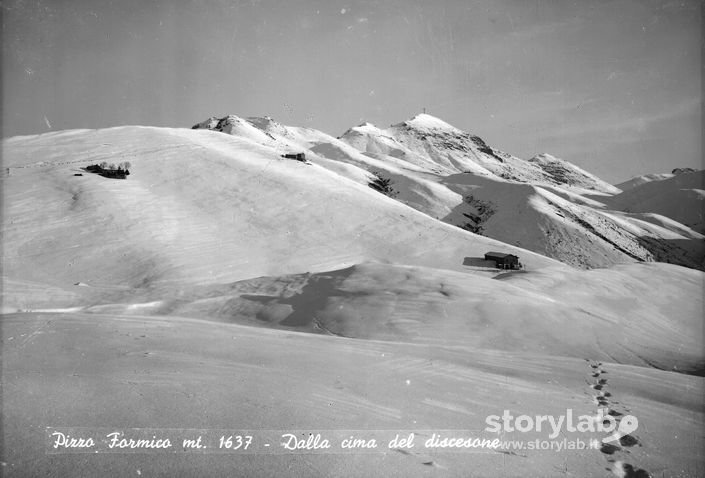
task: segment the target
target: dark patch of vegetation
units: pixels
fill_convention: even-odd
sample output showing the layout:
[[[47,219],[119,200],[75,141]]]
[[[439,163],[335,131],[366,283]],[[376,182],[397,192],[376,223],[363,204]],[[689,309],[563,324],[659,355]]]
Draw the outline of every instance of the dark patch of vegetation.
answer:
[[[117,165],[113,163],[109,164],[104,161],[99,164],[90,165],[82,169],[85,171],[100,175],[104,177],[118,179],[126,179],[126,176],[130,174],[129,168],[132,165],[128,162],[122,162]]]
[[[372,181],[368,183],[369,187],[391,198],[396,198],[398,192],[392,187],[393,183],[392,183],[391,179],[383,177],[380,172],[375,172],[371,173],[376,177]]]
[[[474,198],[471,194],[465,197],[464,202],[474,208],[477,212],[476,214],[470,213],[461,213],[471,221],[457,226],[461,228],[477,234],[482,234],[484,230],[483,224],[495,213],[494,205],[488,201],[484,201]]]

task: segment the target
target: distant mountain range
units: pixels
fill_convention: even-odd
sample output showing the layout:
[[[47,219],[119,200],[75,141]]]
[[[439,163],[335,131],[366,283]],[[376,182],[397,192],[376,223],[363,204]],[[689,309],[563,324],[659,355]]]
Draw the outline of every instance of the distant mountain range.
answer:
[[[703,171],[679,171],[678,175],[654,175],[637,178],[616,187],[565,160],[544,153],[524,160],[490,146],[479,137],[463,131],[431,115],[421,114],[383,130],[367,122],[351,128],[337,139],[314,129],[284,126],[269,118],[242,118],[232,115],[222,118],[211,118],[192,127],[223,132],[263,144],[280,151],[302,151],[319,164],[358,182],[368,183],[378,176],[386,180],[395,199],[433,217],[467,230],[536,252],[575,266],[591,268],[632,261],[663,261],[700,269],[705,268],[705,252],[703,244]],[[356,167],[345,169],[341,163]]]

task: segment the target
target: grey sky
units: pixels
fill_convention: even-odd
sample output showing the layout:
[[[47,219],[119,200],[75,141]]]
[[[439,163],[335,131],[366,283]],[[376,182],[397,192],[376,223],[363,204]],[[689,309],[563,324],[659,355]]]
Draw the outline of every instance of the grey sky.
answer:
[[[364,120],[384,127],[408,118],[423,109],[458,127],[483,137],[489,144],[524,158],[543,151],[573,162],[614,183],[638,174],[669,171],[675,166],[703,167],[701,132],[701,5],[699,0],[594,0],[338,1],[34,0],[2,2],[3,24],[3,136],[76,128],[95,128],[129,124],[188,127],[208,117],[228,114],[270,116],[285,124],[314,127],[336,136]]]

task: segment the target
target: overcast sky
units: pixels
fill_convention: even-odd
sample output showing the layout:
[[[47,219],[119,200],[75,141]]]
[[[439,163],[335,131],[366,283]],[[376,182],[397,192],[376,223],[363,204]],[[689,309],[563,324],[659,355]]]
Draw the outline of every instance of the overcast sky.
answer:
[[[614,183],[642,173],[669,171],[676,166],[703,167],[701,132],[702,18],[700,0],[352,0],[348,1],[222,0],[3,0],[2,116],[3,137],[75,128],[95,128],[131,124],[187,128],[213,115],[271,116],[284,124],[313,127],[336,136],[365,120],[385,128],[423,110],[482,138],[493,146],[525,159],[543,151],[567,159]]]

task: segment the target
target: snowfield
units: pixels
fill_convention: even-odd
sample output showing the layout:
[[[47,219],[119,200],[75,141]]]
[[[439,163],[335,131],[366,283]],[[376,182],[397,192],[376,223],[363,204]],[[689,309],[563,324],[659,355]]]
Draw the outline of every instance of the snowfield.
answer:
[[[703,476],[705,381],[702,216],[697,211],[702,172],[659,176],[614,187],[566,161],[543,154],[526,161],[486,145],[483,140],[426,114],[384,129],[365,123],[336,138],[315,130],[281,125],[272,119],[231,117],[209,119],[190,129],[127,126],[100,130],[76,130],[3,140],[3,279],[2,296],[3,476],[621,476]],[[487,417],[508,411],[515,415],[596,415],[600,409],[618,421],[631,414],[640,426],[614,445],[574,450],[517,449],[506,442],[500,449],[476,451],[391,447],[372,453],[217,454],[213,453],[46,453],[45,427],[271,430],[397,430],[402,434],[465,430],[503,440],[548,440],[546,431],[492,433],[486,430]],[[103,161],[132,163],[127,180],[104,178],[81,169]],[[490,250],[519,255],[523,270],[500,270],[483,256]],[[574,431],[559,438],[601,440],[607,434]],[[385,195],[369,185],[381,178],[390,180]],[[282,157],[304,151],[307,162]]]

